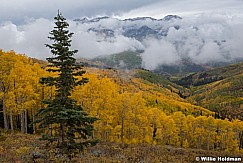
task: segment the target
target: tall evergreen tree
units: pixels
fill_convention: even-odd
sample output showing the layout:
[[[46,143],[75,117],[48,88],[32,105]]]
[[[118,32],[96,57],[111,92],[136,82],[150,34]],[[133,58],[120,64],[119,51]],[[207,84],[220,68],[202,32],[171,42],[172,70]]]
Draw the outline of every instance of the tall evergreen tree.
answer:
[[[47,106],[40,110],[38,114],[39,119],[35,122],[40,123],[40,127],[48,128],[52,131],[47,135],[43,135],[43,139],[47,139],[51,142],[55,142],[57,146],[63,154],[75,153],[83,150],[83,148],[89,145],[93,145],[97,142],[91,138],[93,129],[93,124],[97,119],[88,115],[83,109],[82,106],[76,104],[76,101],[70,97],[72,91],[74,86],[86,83],[87,79],[82,77],[82,80],[78,80],[76,76],[82,76],[85,72],[82,67],[75,64],[76,59],[72,57],[78,50],[70,50],[71,44],[71,38],[73,34],[68,31],[69,24],[66,21],[66,20],[59,11],[57,15],[54,19],[56,20],[54,29],[50,33],[51,36],[47,37],[54,42],[52,45],[46,44],[47,47],[50,48],[51,52],[54,56],[46,59],[49,63],[49,67],[48,71],[58,73],[58,77],[49,77],[41,79],[41,83],[47,85],[56,87],[56,96],[52,99],[46,100],[42,102]],[[58,126],[58,130],[52,133],[53,128],[49,126]]]

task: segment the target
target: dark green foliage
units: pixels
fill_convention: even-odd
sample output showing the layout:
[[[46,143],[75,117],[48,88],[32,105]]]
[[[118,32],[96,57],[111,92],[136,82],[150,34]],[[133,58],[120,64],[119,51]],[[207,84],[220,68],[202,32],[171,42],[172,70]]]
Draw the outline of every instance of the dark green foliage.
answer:
[[[196,104],[208,109],[217,113],[217,118],[223,119],[227,118],[231,120],[237,118],[241,120],[243,119],[243,99],[242,101],[243,93],[243,75],[242,73],[243,63],[235,64],[223,67],[213,69],[203,72],[193,74],[182,79],[183,83],[180,85],[190,85],[191,92],[191,97],[188,98],[188,100],[192,101]]]
[[[136,75],[135,73],[135,77],[143,79],[155,84],[157,84],[166,88],[172,91],[172,88],[174,88],[180,92],[175,92],[178,93],[187,92],[187,89],[181,86],[174,83],[168,79],[162,76],[163,75],[156,74],[150,71],[142,70],[137,70]]]
[[[60,149],[60,154],[68,154],[68,155],[82,151],[84,147],[89,145],[93,145],[97,142],[91,139],[93,128],[93,124],[97,119],[88,115],[83,109],[80,105],[77,105],[75,100],[70,97],[72,91],[74,86],[86,83],[87,79],[78,80],[75,76],[81,76],[86,72],[82,70],[82,67],[75,64],[76,59],[72,57],[78,50],[70,50],[71,42],[70,38],[72,37],[73,33],[70,33],[67,29],[69,25],[65,20],[66,20],[60,13],[55,17],[56,23],[55,21],[56,26],[54,28],[50,33],[51,37],[47,37],[54,42],[52,45],[45,44],[49,48],[54,56],[47,59],[49,63],[49,67],[48,71],[58,73],[58,77],[52,77],[42,78],[40,82],[49,86],[56,86],[56,96],[52,99],[45,100],[46,107],[40,110],[38,114],[41,118],[35,122],[40,123],[40,127],[49,128],[49,135],[44,135],[42,139],[49,140],[52,144],[52,142],[56,142],[56,147]],[[55,130],[55,133],[51,132]]]
[[[220,67],[216,68],[201,72],[195,73],[188,75],[187,76],[177,80],[175,80],[175,83],[187,87],[194,86],[198,86],[207,84],[227,78],[229,78],[240,74],[242,69],[243,69],[243,63],[237,63],[239,64],[234,64],[222,67]]]
[[[176,81],[177,84],[187,87],[194,86],[198,86],[203,85],[214,82],[220,80],[224,79],[223,78],[222,76],[216,76],[210,75],[205,72],[202,72],[198,73],[190,74],[190,75],[183,78],[178,81]]]
[[[176,65],[160,65],[153,71],[156,73],[162,74],[168,76],[182,75],[187,74],[193,72],[200,72],[205,70],[205,67],[201,66],[203,65],[200,65],[186,61],[185,62],[179,63]]]

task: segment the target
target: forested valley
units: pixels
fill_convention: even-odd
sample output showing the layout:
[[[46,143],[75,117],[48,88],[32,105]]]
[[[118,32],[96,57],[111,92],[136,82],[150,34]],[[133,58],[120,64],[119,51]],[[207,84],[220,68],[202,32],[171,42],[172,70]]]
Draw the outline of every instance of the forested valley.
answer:
[[[93,138],[97,139],[103,143],[117,143],[135,145],[144,145],[168,146],[215,151],[228,151],[234,153],[241,153],[243,144],[243,121],[236,119],[223,119],[218,118],[216,113],[197,105],[188,102],[188,100],[181,98],[179,92],[187,93],[189,90],[180,86],[166,85],[160,84],[143,79],[141,74],[147,74],[146,70],[133,70],[129,71],[112,69],[101,69],[88,67],[83,77],[89,79],[88,83],[74,88],[71,95],[78,103],[82,105],[85,111],[98,119],[94,124]],[[7,140],[8,134],[13,134],[21,132],[23,134],[40,135],[41,133],[54,134],[59,131],[55,128],[55,123],[51,128],[43,130],[39,128],[38,124],[31,124],[37,117],[35,116],[39,109],[43,107],[42,100],[55,98],[55,87],[44,85],[39,83],[40,77],[55,76],[55,73],[50,73],[46,71],[46,62],[31,58],[21,54],[17,54],[13,51],[8,52],[0,51],[0,68],[1,96],[2,100],[1,105],[2,110],[1,119],[2,128],[1,135],[1,141]],[[17,151],[22,149],[27,153],[34,150],[33,146],[26,145],[26,147],[20,147]],[[2,159],[7,155],[5,146],[1,145],[0,150]]]

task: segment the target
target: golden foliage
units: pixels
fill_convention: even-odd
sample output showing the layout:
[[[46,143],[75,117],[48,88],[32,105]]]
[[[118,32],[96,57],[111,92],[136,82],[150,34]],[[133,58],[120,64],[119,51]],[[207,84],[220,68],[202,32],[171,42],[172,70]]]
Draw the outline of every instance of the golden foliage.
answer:
[[[190,103],[172,91],[162,86],[153,84],[144,80],[132,77],[132,72],[128,72],[113,70],[102,70],[90,68],[85,75],[90,80],[86,85],[75,87],[72,93],[72,97],[92,116],[100,119],[94,124],[95,130],[93,136],[105,142],[120,142],[128,144],[140,144],[144,143],[162,145],[170,145],[210,150],[214,149],[234,151],[239,150],[240,138],[243,128],[243,122],[238,120],[233,121],[216,119],[213,118],[213,112]],[[34,113],[43,106],[41,101],[45,99],[49,99],[54,97],[54,87],[48,87],[39,83],[40,77],[54,75],[48,73],[37,63],[33,63],[33,61],[24,55],[15,54],[13,51],[7,52],[0,51],[0,66],[1,96],[5,96],[5,102],[8,115],[15,117],[20,116],[22,110],[27,111],[29,116],[34,119]],[[55,125],[53,125],[51,133],[55,135]],[[28,151],[28,149],[19,149],[19,153]],[[17,121],[14,121],[14,126],[17,126]]]

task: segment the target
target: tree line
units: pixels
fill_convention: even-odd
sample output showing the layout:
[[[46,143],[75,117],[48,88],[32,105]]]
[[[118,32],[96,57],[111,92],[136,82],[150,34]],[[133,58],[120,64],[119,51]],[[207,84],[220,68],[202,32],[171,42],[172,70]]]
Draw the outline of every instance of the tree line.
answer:
[[[202,116],[199,114],[195,116],[183,110],[171,112],[167,110],[178,105],[172,106],[161,105],[168,99],[162,100],[166,97],[159,97],[155,96],[156,92],[152,90],[154,94],[149,93],[150,87],[137,79],[133,79],[133,83],[140,84],[141,90],[128,82],[122,86],[118,80],[114,78],[109,78],[108,72],[96,70],[99,72],[89,72],[83,75],[90,80],[87,84],[75,87],[71,97],[77,101],[77,103],[83,106],[85,111],[94,117],[100,119],[94,123],[94,127],[93,138],[108,142],[139,143],[144,143],[170,145],[202,149],[238,150],[242,148],[243,129],[243,125],[242,121],[236,120],[229,121],[229,120],[216,119],[205,112]],[[37,112],[46,104],[40,102],[45,99],[54,99],[56,92],[55,86],[42,85],[39,81],[42,76],[54,76],[57,74],[48,72],[39,65],[24,55],[15,54],[13,51],[7,52],[0,51],[1,95],[3,112],[2,117],[5,130],[15,131],[19,130],[23,133],[41,133],[42,131],[36,123],[29,126],[30,122],[35,121]],[[45,128],[44,133],[55,135],[56,132],[55,123],[52,128]]]

